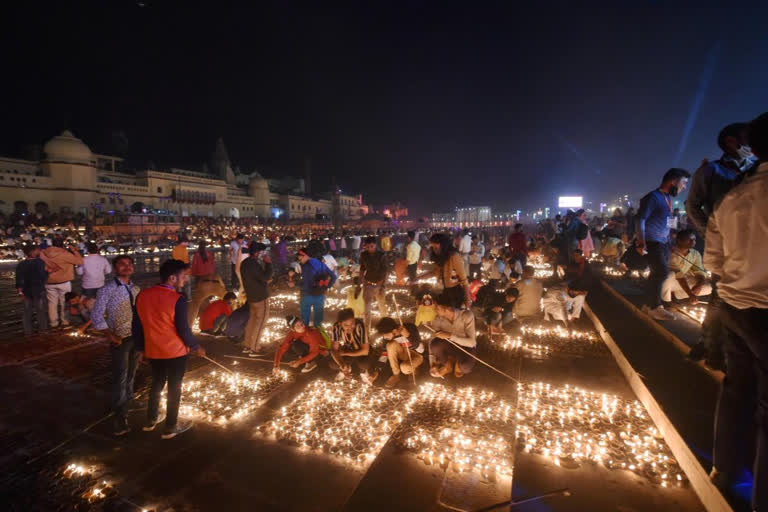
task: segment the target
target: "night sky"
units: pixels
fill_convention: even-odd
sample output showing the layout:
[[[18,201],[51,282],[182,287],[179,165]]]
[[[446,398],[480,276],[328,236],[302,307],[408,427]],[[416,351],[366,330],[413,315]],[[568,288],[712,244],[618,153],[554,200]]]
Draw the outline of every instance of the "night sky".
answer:
[[[13,12],[4,11],[2,101],[0,155],[17,155],[24,144],[40,143],[69,127],[96,152],[110,153],[114,132],[125,133],[131,161],[199,170],[222,135],[234,163],[248,173],[255,168],[267,175],[302,174],[304,157],[312,158],[314,189],[325,189],[334,178],[347,191],[377,202],[403,201],[418,215],[469,204],[489,204],[498,210],[537,207],[559,195],[582,194],[598,201],[623,192],[638,196],[657,185],[662,172],[675,165],[694,170],[703,157],[717,157],[716,134],[725,123],[750,119],[768,109],[768,7],[700,8],[700,3],[654,2],[614,2],[575,8],[576,3],[518,6],[511,2],[358,2],[343,6],[330,3],[256,2],[252,8],[230,9],[213,2],[182,8],[148,0],[144,2],[55,3],[17,2]]]

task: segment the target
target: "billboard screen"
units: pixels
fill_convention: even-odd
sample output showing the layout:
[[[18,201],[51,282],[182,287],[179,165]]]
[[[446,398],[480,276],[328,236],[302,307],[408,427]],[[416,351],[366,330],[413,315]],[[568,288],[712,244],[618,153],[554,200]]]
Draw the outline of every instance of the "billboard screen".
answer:
[[[582,208],[583,204],[583,196],[559,196],[558,206],[561,208]]]

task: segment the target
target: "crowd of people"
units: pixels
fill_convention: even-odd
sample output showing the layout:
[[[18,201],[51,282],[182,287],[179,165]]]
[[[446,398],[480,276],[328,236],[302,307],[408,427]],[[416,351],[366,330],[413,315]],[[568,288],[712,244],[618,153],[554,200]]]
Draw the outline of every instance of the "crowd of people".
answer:
[[[705,352],[727,372],[718,406],[713,479],[723,490],[732,485],[744,447],[738,445],[746,421],[757,413],[760,418],[758,452],[755,462],[755,504],[760,502],[768,473],[768,354],[762,341],[768,325],[768,271],[762,261],[761,240],[767,240],[765,195],[768,185],[768,113],[751,122],[727,125],[717,140],[724,153],[719,160],[705,161],[695,173],[673,167],[662,176],[660,186],[643,197],[636,212],[615,210],[608,219],[577,210],[541,222],[534,234],[517,223],[509,234],[503,228],[430,233],[310,232],[307,227],[260,228],[242,219],[196,219],[166,243],[170,254],[160,267],[160,284],[141,290],[133,283],[134,261],[130,254],[118,254],[111,262],[101,254],[106,247],[77,227],[40,229],[15,223],[5,233],[19,240],[25,258],[16,267],[17,288],[25,303],[23,322],[25,334],[33,333],[35,316],[39,330],[53,329],[79,319],[81,332],[90,327],[108,338],[112,358],[114,433],[119,436],[130,430],[127,418],[136,367],[143,358],[151,362],[152,382],[145,430],[154,430],[162,421],[159,404],[162,389],[168,385],[164,438],[174,437],[192,426],[177,417],[187,356],[206,354],[192,330],[197,321],[202,332],[235,340],[248,357],[266,356],[264,335],[270,315],[270,297],[277,289],[298,292],[297,310],[285,318],[285,334],[272,359],[276,372],[289,352],[293,355],[288,365],[306,374],[325,364],[342,380],[356,376],[371,386],[386,374],[385,387],[402,385],[401,377],[423,372],[433,378],[461,378],[472,372],[477,360],[478,326],[486,326],[488,336],[502,335],[528,322],[555,321],[567,326],[578,320],[594,279],[588,259],[597,255],[629,271],[650,269],[644,309],[654,319],[670,319],[672,302],[710,296],[702,345],[695,347],[693,358]],[[418,305],[413,319],[389,314],[387,292],[391,282],[407,287]],[[330,293],[341,295],[340,281],[346,282],[346,307],[335,313],[330,329],[324,327],[326,298]],[[231,267],[229,288],[217,272],[212,248],[226,248]],[[673,201],[691,181],[686,215],[673,208]],[[555,270],[545,283],[536,275],[536,266],[547,262]],[[81,291],[72,290],[75,275],[82,276]],[[382,338],[381,350],[375,350],[371,339]]]

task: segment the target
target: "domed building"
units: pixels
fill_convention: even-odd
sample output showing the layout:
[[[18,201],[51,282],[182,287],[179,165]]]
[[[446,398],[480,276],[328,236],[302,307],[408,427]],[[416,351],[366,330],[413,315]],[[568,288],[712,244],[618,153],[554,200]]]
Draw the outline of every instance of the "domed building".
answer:
[[[41,155],[27,159],[0,157],[0,208],[11,214],[14,204],[26,204],[29,212],[33,204],[44,203],[49,211],[67,215],[81,213],[92,219],[129,211],[132,204],[139,203],[152,211],[185,216],[209,216],[275,218],[301,220],[321,218],[330,215],[337,201],[345,204],[345,220],[355,220],[361,217],[362,201],[361,196],[343,196],[332,194],[319,198],[310,196],[303,187],[303,180],[294,178],[266,179],[257,171],[247,174],[234,171],[222,139],[217,140],[211,159],[198,171],[176,168],[158,170],[153,167],[128,171],[123,158],[94,153],[87,144],[68,129],[44,143]]]

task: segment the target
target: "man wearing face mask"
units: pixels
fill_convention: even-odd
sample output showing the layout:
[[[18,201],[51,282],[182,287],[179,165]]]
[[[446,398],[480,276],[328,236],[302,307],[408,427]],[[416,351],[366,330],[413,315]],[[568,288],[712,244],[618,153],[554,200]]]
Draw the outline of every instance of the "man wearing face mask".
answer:
[[[732,123],[723,128],[719,133],[717,142],[723,153],[720,159],[711,162],[705,161],[692,177],[690,190],[686,202],[686,207],[690,221],[696,229],[703,240],[706,233],[708,220],[719,202],[756,162],[747,139],[747,123]],[[705,359],[708,366],[720,370],[724,369],[724,358],[721,347],[722,343],[720,313],[720,302],[715,284],[707,309],[699,342],[692,347],[689,358],[695,361]]]
[[[755,164],[756,160],[747,141],[747,123],[732,123],[723,128],[718,135],[718,145],[723,151],[721,158],[711,162],[707,161],[694,173],[686,202],[686,209],[690,220],[702,238],[706,233],[707,222],[715,207],[741,176],[745,172]]]
[[[664,309],[661,299],[662,286],[669,273],[669,237],[670,229],[677,229],[676,220],[673,214],[673,198],[684,190],[690,177],[690,173],[684,169],[672,168],[666,172],[658,189],[652,191],[642,198],[636,218],[637,230],[637,248],[641,250],[646,249],[651,272],[649,277],[646,303],[642,310],[657,320],[667,320],[676,318],[674,314]]]

